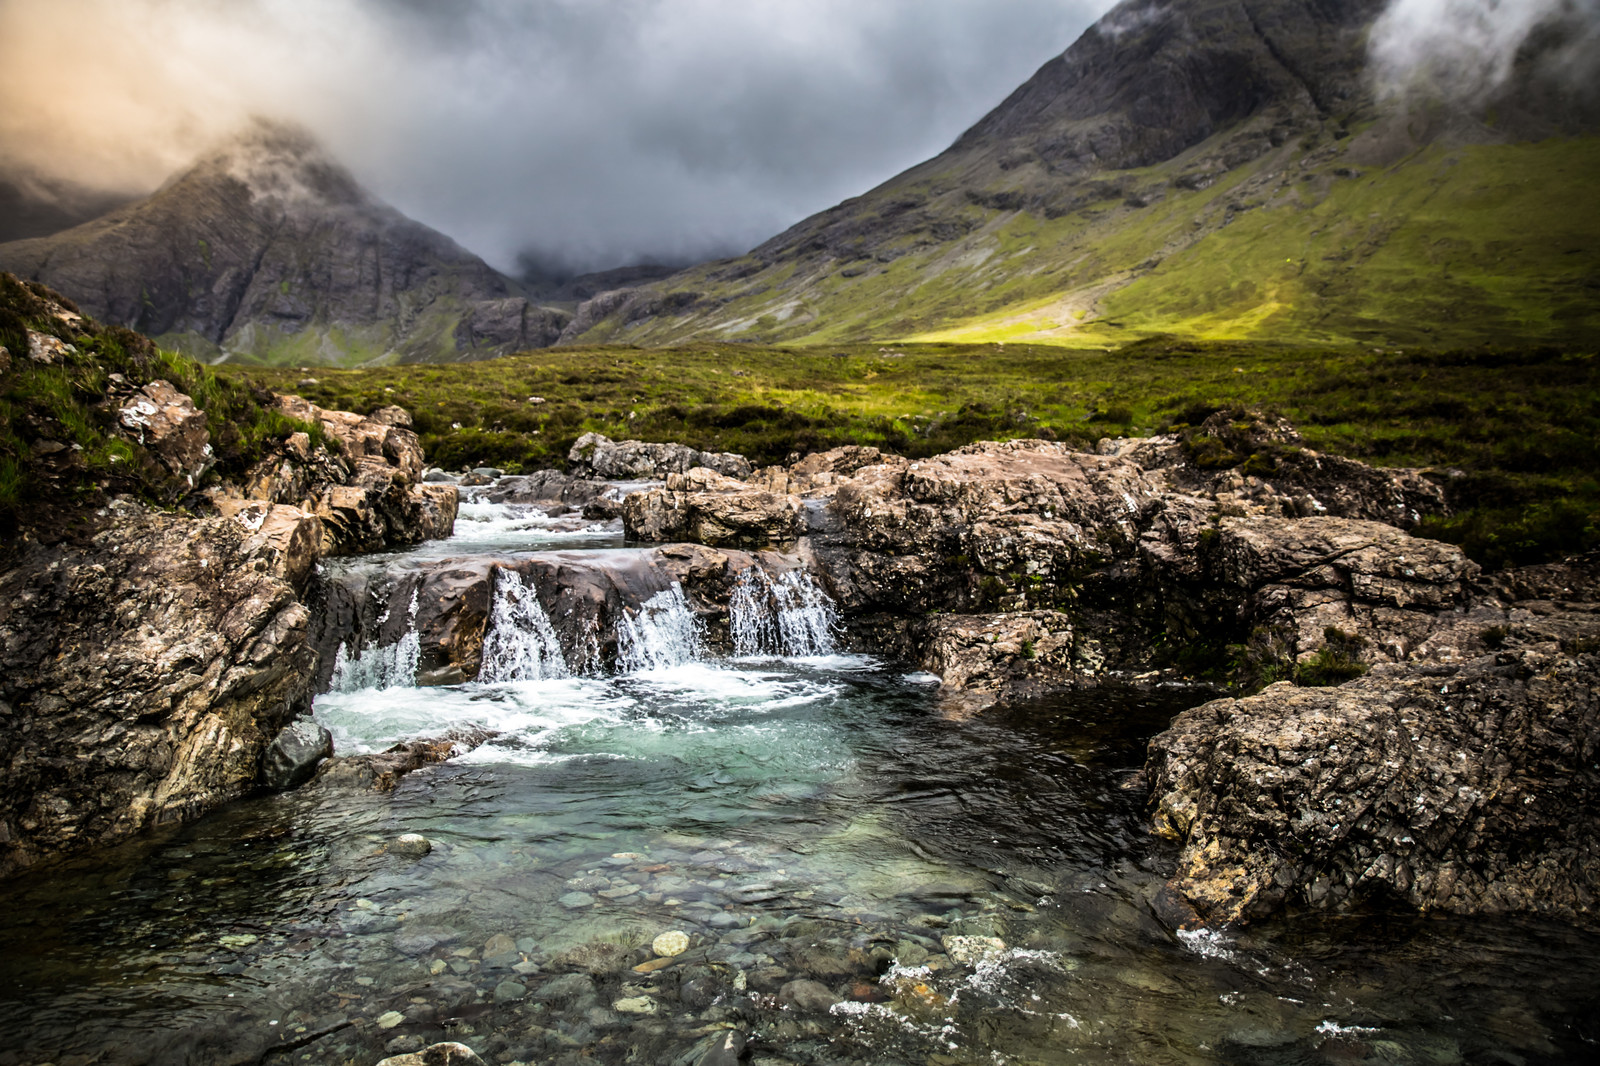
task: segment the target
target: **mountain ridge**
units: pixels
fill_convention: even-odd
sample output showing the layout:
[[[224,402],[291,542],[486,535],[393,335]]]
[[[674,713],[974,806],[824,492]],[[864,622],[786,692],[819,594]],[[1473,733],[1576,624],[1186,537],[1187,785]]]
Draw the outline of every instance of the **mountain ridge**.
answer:
[[[1587,204],[1583,169],[1600,161],[1600,107],[1525,58],[1516,81],[1464,108],[1406,92],[1380,99],[1368,63],[1368,35],[1382,0],[1133,0],[1118,6],[937,156],[794,226],[741,257],[693,267],[663,281],[582,305],[561,342],[665,344],[710,339],[786,343],[1021,339],[1104,345],[1166,331],[1222,338],[1334,342],[1464,343],[1479,336],[1578,343],[1600,334],[1591,282],[1600,272],[1594,252],[1533,254],[1568,233],[1578,247],[1600,245],[1600,213]],[[1498,214],[1478,210],[1483,199],[1503,198],[1515,209]],[[1374,214],[1385,219],[1383,236],[1355,232]],[[1577,133],[1578,142],[1547,141],[1531,154],[1520,145]],[[1460,268],[1500,261],[1504,276]],[[1463,303],[1484,308],[1475,323]],[[1333,220],[1331,204],[1353,212]]]
[[[154,194],[81,225],[46,237],[0,244],[0,267],[64,291],[99,319],[132,327],[193,356],[273,362],[449,361],[547,345],[556,339],[569,314],[531,302],[520,287],[445,235],[416,222],[374,197],[302,130],[259,120],[246,131],[168,180]]]

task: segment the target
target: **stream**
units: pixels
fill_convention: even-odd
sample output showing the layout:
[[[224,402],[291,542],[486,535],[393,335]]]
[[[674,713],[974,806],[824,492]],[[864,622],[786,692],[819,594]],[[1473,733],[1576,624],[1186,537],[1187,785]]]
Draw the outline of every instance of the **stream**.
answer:
[[[1572,1063],[1600,1058],[1600,938],[1553,922],[1305,915],[1229,933],[1172,934],[1149,904],[1173,866],[1174,849],[1149,835],[1139,777],[1145,742],[1189,702],[1182,695],[1106,690],[958,715],[939,702],[937,677],[853,651],[832,605],[801,571],[740,581],[720,651],[674,587],[653,594],[617,624],[615,665],[568,661],[533,590],[501,571],[478,682],[418,687],[416,635],[342,654],[313,712],[346,755],[473,726],[496,734],[471,752],[405,776],[391,793],[314,786],[237,802],[201,820],[0,885],[0,1064],[370,1063],[444,1039],[464,1042],[490,1063],[696,1063],[731,1028],[746,1034],[756,1064],[1357,1063]],[[406,574],[463,559],[558,554],[601,567],[633,557],[618,525],[468,499],[452,538],[403,552],[324,562],[325,578]],[[406,833],[427,838],[426,854],[399,842]]]

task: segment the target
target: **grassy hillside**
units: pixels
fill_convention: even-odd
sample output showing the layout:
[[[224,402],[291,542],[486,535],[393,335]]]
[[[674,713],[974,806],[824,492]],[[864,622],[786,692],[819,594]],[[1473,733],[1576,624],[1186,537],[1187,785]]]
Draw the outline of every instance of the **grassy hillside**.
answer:
[[[1199,338],[1317,344],[1588,344],[1600,337],[1600,204],[1593,196],[1593,175],[1600,172],[1600,137],[1557,138],[1534,143],[1427,147],[1381,166],[1392,131],[1374,126],[1366,130],[1320,129],[1289,141],[1243,165],[1224,167],[1232,134],[1220,136],[1157,166],[1120,171],[1081,185],[1073,206],[1059,213],[1004,208],[1013,201],[1028,202],[1038,174],[972,175],[936,160],[841,208],[867,236],[859,258],[814,250],[765,262],[757,256],[695,268],[662,285],[656,302],[638,300],[598,323],[583,339],[664,345],[708,338],[790,343],[836,343],[853,339],[936,342],[1031,341],[1104,345],[1167,332]],[[949,240],[922,228],[894,233],[895,214],[909,209],[943,221]]]
[[[791,347],[702,345],[663,350],[624,348],[554,349],[475,364],[313,371],[219,368],[227,380],[298,392],[323,405],[365,412],[393,402],[411,411],[431,461],[452,468],[488,463],[512,470],[562,466],[571,443],[584,431],[742,452],[762,464],[844,443],[868,443],[910,456],[927,456],[976,440],[1038,436],[1081,443],[1193,422],[1222,407],[1240,405],[1273,408],[1298,424],[1312,447],[1383,464],[1454,468],[1447,482],[1458,517],[1431,525],[1428,534],[1465,544],[1478,560],[1495,565],[1600,546],[1600,370],[1595,353],[1544,348],[1433,350],[1189,342],[1156,338],[1111,350],[1025,344]]]

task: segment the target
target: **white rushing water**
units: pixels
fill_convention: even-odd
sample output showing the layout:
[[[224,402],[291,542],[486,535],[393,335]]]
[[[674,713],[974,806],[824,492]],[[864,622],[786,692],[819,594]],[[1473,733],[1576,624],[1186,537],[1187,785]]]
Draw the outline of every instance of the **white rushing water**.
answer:
[[[832,601],[803,570],[790,570],[774,578],[756,566],[740,572],[729,603],[729,628],[736,655],[745,657],[762,655],[804,657],[831,655],[837,651],[837,635],[842,627],[838,610]]]
[[[420,658],[420,637],[414,624],[418,606],[417,593],[413,592],[408,611],[408,627],[401,639],[391,645],[369,647],[352,656],[343,641],[338,647],[329,691],[347,693],[370,689],[383,690],[401,687],[414,687]],[[379,621],[380,625],[389,618],[387,611]]]
[[[698,623],[679,584],[674,582],[670,588],[659,593],[643,603],[637,612],[627,611],[617,620],[618,670],[627,673],[664,669],[683,665],[705,657]]]
[[[494,590],[488,628],[483,645],[479,681],[485,683],[561,678],[569,675],[558,637],[534,589],[527,585],[516,571],[498,567],[495,572]]]

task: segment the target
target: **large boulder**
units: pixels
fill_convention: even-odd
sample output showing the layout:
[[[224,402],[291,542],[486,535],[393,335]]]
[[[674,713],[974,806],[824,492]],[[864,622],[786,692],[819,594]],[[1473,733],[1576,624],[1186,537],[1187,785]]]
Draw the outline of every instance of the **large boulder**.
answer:
[[[630,440],[618,442],[598,433],[590,432],[581,436],[570,449],[568,457],[570,471],[576,476],[610,480],[646,480],[661,479],[671,473],[686,473],[694,467],[705,467],[731,477],[746,478],[754,469],[747,459],[734,453],[703,452],[677,443],[653,443]]]
[[[1290,905],[1341,910],[1378,902],[1457,913],[1531,912],[1593,922],[1600,902],[1600,767],[1600,563],[1585,566],[1545,567],[1501,577],[1467,609],[1447,616],[1408,662],[1377,664],[1366,675],[1333,688],[1303,688],[1281,681],[1248,698],[1214,701],[1184,713],[1151,744],[1149,766],[1157,830],[1182,844],[1174,886],[1207,921],[1241,921]]]
[[[621,503],[624,528],[629,538],[651,542],[687,541],[718,547],[736,547],[748,549],[793,548],[805,525],[800,498],[775,493],[720,474],[705,467],[696,467],[683,474],[669,474],[664,488],[628,494]]]
[[[118,420],[123,432],[143,446],[162,463],[173,476],[183,480],[190,489],[198,486],[201,476],[215,463],[205,413],[196,408],[190,398],[165,380],[156,380],[145,385],[124,400],[118,412]]]
[[[307,639],[309,614],[287,577],[280,546],[236,517],[196,519],[153,512],[130,502],[113,502],[106,526],[85,543],[29,547],[0,578],[0,699],[7,727],[0,734],[0,759],[7,770],[0,788],[0,875],[50,856],[117,840],[159,823],[189,818],[254,788],[262,753],[284,725],[307,707],[316,657]]]
[[[282,447],[249,469],[239,485],[211,493],[219,509],[227,498],[264,501],[294,507],[317,516],[321,522],[321,554],[340,554],[380,550],[450,536],[458,510],[460,496],[452,484],[422,483],[423,455],[408,414],[399,407],[386,407],[368,416],[324,409],[295,396],[279,396],[277,402],[283,414],[317,426],[337,444],[337,453],[313,444],[307,433],[293,434]]]

